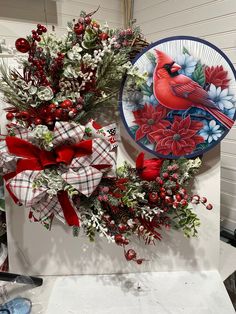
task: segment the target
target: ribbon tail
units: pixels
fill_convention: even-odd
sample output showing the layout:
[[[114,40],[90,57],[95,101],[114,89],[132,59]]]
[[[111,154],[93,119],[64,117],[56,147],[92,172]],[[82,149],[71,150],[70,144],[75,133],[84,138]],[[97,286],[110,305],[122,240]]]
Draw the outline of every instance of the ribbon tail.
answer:
[[[79,227],[80,226],[80,222],[78,217],[69,199],[68,193],[65,191],[59,191],[57,195],[58,196],[58,200],[60,204],[63,211],[64,216],[66,221],[69,226],[75,226]]]

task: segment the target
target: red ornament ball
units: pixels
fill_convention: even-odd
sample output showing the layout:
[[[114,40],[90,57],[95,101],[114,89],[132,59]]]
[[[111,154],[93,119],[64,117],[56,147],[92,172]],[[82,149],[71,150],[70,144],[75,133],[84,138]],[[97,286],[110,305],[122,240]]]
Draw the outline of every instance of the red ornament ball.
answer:
[[[6,115],[7,120],[13,120],[14,118],[14,114],[12,112],[8,112]]]
[[[18,51],[22,53],[27,53],[30,49],[30,45],[28,41],[29,40],[27,40],[24,38],[18,38],[15,43],[15,46]]]

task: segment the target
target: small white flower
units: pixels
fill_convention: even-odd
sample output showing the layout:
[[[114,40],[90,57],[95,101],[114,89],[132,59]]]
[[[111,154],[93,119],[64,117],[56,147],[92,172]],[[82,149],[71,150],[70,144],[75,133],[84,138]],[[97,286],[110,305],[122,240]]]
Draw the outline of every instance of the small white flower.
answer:
[[[184,54],[179,55],[175,58],[175,62],[181,66],[181,70],[179,70],[179,73],[183,74],[187,76],[191,76],[195,69],[196,65],[198,61],[198,60],[186,53]]]
[[[217,141],[222,135],[223,131],[221,130],[220,129],[220,125],[216,124],[216,122],[215,120],[211,120],[210,122],[203,127],[199,134],[209,143],[211,143],[213,141]]]
[[[209,89],[208,94],[210,98],[218,107],[220,109],[223,111],[225,109],[231,109],[235,107],[234,102],[234,96],[229,94],[229,92],[228,88],[222,90],[221,87],[216,87],[215,85],[211,84]]]

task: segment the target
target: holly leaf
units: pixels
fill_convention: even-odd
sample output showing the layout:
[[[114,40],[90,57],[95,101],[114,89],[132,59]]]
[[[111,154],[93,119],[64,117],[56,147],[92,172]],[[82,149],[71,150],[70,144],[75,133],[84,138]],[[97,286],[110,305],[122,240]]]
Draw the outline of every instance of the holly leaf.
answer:
[[[197,64],[192,76],[192,79],[199,84],[199,85],[204,86],[205,82],[205,76],[203,66],[202,67],[201,63],[197,63]]]
[[[183,47],[183,54],[187,54],[190,55],[190,54],[187,48],[185,47]]]

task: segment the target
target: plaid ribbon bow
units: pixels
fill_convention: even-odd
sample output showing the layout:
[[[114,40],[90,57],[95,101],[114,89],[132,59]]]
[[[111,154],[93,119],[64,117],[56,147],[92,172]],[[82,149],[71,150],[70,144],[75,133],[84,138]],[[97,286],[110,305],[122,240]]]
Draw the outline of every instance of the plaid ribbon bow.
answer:
[[[11,165],[15,163],[15,167],[14,171],[9,172],[9,165],[5,175],[6,185],[13,199],[17,202],[27,207],[31,207],[30,214],[30,219],[34,221],[39,221],[49,228],[54,216],[71,226],[79,226],[78,210],[68,195],[67,191],[62,189],[55,195],[50,195],[47,190],[51,187],[44,185],[34,189],[34,184],[48,165],[52,165],[60,170],[62,180],[84,195],[89,197],[100,183],[102,177],[115,177],[116,153],[111,151],[111,145],[108,139],[104,138],[93,138],[89,140],[83,140],[85,127],[74,123],[64,122],[57,122],[54,129],[52,142],[55,148],[52,152],[46,152],[31,143],[33,136],[31,132],[17,125],[14,131],[16,137],[6,137],[5,142],[0,149],[0,160],[9,158],[9,162]],[[26,152],[24,148],[28,148]]]

